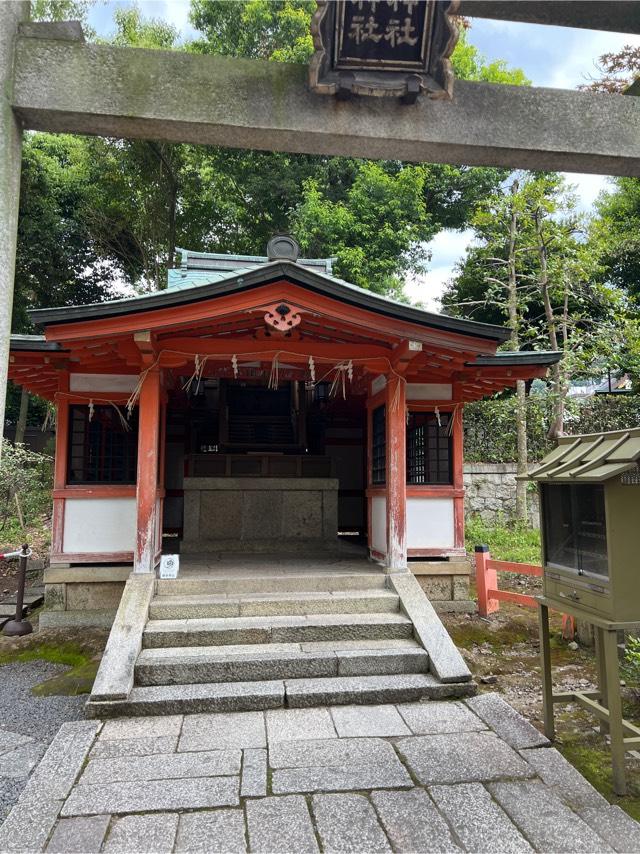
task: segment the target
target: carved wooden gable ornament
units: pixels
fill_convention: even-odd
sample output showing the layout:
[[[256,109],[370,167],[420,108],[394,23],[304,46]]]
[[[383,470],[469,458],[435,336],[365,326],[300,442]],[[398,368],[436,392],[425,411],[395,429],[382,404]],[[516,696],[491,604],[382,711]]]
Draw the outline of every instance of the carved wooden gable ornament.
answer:
[[[458,29],[451,17],[457,9],[460,0],[318,0],[312,23],[312,32],[316,51],[310,65],[310,86],[314,91],[347,99],[353,95],[396,96],[406,103],[413,103],[421,92],[433,98],[452,98],[453,77],[450,58],[458,38]]]

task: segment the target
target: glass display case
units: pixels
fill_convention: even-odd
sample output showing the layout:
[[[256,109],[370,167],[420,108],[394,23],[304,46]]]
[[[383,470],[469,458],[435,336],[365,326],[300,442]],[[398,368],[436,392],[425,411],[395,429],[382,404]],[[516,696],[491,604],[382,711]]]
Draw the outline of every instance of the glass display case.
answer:
[[[640,471],[640,428],[629,430],[560,438],[558,446],[528,476],[539,485],[540,500],[544,596],[560,609],[578,608],[587,616],[596,616],[613,621],[626,622],[640,619]]]

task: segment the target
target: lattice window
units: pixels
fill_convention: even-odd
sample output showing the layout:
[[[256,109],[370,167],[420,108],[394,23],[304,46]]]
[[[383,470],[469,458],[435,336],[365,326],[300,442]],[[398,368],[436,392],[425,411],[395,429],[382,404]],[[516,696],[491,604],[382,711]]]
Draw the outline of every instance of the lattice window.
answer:
[[[380,485],[386,483],[386,407],[383,405],[375,409],[372,414],[372,485]]]
[[[138,429],[138,413],[135,409],[129,422],[129,430],[125,429],[116,410],[110,405],[95,405],[90,419],[89,405],[71,405],[69,413],[68,483],[73,484],[136,484]]]
[[[408,417],[406,446],[407,450],[407,483],[411,485],[451,484],[453,479],[452,456],[452,442],[450,434],[451,413],[441,413],[439,419],[432,413],[411,412]]]

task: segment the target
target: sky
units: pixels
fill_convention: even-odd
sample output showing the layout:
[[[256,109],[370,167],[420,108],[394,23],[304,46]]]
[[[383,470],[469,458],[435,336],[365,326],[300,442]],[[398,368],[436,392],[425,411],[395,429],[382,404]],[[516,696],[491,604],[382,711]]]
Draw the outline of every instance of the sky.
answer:
[[[597,58],[606,52],[615,52],[627,44],[640,45],[640,36],[497,21],[474,19],[469,34],[469,39],[488,60],[503,59],[509,66],[522,68],[534,86],[571,89],[597,75]],[[429,309],[438,310],[443,286],[451,277],[455,264],[464,256],[466,247],[472,239],[471,231],[455,232],[447,230],[439,233],[429,245],[432,257],[427,273],[407,283],[406,292],[413,301],[420,301]],[[189,0],[137,0],[144,16],[158,18],[171,23],[179,30],[183,38],[196,35],[188,22]],[[567,173],[567,179],[575,188],[581,209],[589,213],[598,194],[607,187],[607,179],[601,176]],[[128,0],[101,0],[89,13],[89,24],[103,37],[113,32],[113,12],[116,7],[127,7],[133,4]]]

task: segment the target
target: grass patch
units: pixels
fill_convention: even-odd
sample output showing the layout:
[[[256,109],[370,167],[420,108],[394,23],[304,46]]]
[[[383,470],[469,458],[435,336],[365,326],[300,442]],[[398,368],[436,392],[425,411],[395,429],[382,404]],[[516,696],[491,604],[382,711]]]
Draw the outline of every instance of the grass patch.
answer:
[[[539,565],[541,560],[540,532],[527,526],[515,523],[500,523],[493,525],[488,525],[479,516],[469,518],[466,522],[466,548],[469,553],[473,553],[475,545],[485,544],[489,547],[492,558],[499,560],[537,564]]]

